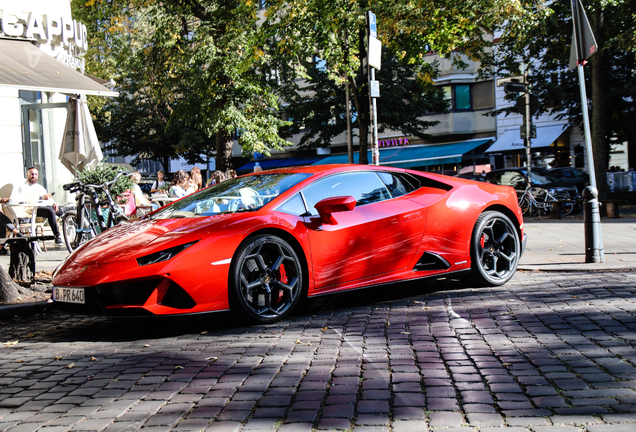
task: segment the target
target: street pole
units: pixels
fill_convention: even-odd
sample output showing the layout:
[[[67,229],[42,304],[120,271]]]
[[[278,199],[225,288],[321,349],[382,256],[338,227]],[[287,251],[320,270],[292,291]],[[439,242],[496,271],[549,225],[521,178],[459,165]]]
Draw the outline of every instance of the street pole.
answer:
[[[528,173],[529,180],[531,183],[531,137],[532,129],[530,99],[530,93],[528,75],[527,69],[524,74],[524,83],[526,84],[525,101],[525,122],[526,136],[525,140],[526,160],[526,165]]]
[[[373,126],[372,129],[372,164],[378,166],[380,165],[379,160],[379,148],[377,126],[377,114],[376,97],[371,96],[371,92],[370,91],[371,107],[371,117]],[[369,85],[371,86],[371,82],[375,80],[375,68],[371,67],[370,81]]]
[[[597,197],[598,193],[596,182],[589,117],[583,65],[581,61],[577,67],[581,99],[586,150],[588,157],[588,166],[591,186],[591,190],[584,191],[584,197],[586,201],[584,208],[585,242],[586,248],[586,263],[605,263],[601,226],[599,204]]]
[[[351,121],[350,98],[349,91],[348,76],[345,82],[346,86],[346,110],[347,132],[347,139],[348,159],[348,163],[352,164],[354,163],[354,159],[352,143],[351,128]]]

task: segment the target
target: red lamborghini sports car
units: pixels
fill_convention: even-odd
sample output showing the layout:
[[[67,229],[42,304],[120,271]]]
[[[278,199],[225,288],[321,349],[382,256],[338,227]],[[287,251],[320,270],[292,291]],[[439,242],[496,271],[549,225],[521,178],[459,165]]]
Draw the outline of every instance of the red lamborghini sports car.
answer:
[[[202,190],[155,211],[142,219],[123,223],[106,231],[79,248],[54,273],[53,307],[68,311],[103,314],[110,317],[137,317],[193,314],[234,309],[256,322],[273,322],[289,315],[302,297],[309,297],[389,283],[464,273],[474,284],[495,286],[506,283],[513,276],[525,245],[522,216],[514,188],[408,170],[358,165],[325,165],[267,171],[239,177]]]

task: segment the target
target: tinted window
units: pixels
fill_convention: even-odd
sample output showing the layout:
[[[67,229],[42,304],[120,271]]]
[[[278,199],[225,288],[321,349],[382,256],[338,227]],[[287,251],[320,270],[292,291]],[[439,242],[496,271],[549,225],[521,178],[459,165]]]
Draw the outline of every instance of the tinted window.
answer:
[[[264,173],[259,175],[245,176],[225,181],[192,194],[161,209],[149,217],[153,219],[186,218],[210,216],[225,213],[232,213],[257,210],[291,187],[311,176],[311,174],[293,173],[286,173],[268,174]]]
[[[325,198],[340,196],[353,196],[357,202],[356,206],[361,206],[367,204],[392,198],[386,187],[375,172],[368,172],[359,172],[334,175],[318,181],[308,186],[302,191],[311,215],[318,215],[314,205]]]
[[[296,194],[276,209],[276,210],[280,212],[289,214],[299,216],[306,213],[306,209],[304,203],[300,194]]]
[[[524,176],[520,173],[515,171],[506,171],[501,175],[501,179],[499,184],[503,185],[508,186],[516,187],[519,182],[525,182]]]
[[[382,172],[377,173],[386,186],[390,193],[392,197],[396,197],[407,194],[411,191],[405,186],[400,178],[392,173]]]

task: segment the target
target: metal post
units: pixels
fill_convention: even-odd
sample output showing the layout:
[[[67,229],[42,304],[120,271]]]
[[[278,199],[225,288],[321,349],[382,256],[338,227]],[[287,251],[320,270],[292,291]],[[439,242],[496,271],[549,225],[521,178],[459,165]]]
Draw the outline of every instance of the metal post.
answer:
[[[352,164],[354,163],[354,159],[352,143],[351,128],[351,119],[350,100],[348,80],[348,76],[346,79],[346,111],[347,133],[347,139],[348,159],[348,163]]]
[[[590,131],[588,109],[583,67],[583,63],[580,61],[577,67],[581,99],[583,119],[586,150],[588,158],[588,167],[590,178],[590,186],[583,191],[583,196],[586,201],[585,205],[584,220],[585,225],[586,263],[605,263],[604,252],[600,222],[600,217],[599,204],[597,198],[598,194],[596,182],[594,162]],[[591,186],[592,190],[588,191]],[[588,212],[588,204],[590,208]]]
[[[527,70],[524,74],[524,83],[526,84],[525,101],[525,122],[526,136],[525,140],[526,154],[526,165],[529,176],[531,181],[530,173],[531,171],[531,132],[532,125],[531,118],[530,97],[530,93],[528,75]]]
[[[586,263],[600,263],[605,262],[602,241],[600,221],[600,212],[597,198],[598,192],[596,188],[592,186],[587,186],[583,191],[582,195],[585,200],[584,207],[584,226],[586,257]]]
[[[379,160],[379,148],[377,128],[377,113],[376,98],[371,96],[372,113],[371,115],[373,124],[372,133],[372,164],[378,166],[380,165]],[[375,81],[375,68],[371,67],[371,73],[370,77],[371,81]]]

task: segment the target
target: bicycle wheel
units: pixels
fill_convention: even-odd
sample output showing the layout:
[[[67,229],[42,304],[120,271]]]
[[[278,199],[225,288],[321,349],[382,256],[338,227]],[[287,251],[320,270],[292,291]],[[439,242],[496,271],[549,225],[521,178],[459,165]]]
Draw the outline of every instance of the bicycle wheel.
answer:
[[[519,204],[520,207],[524,216],[528,215],[532,204],[531,203],[528,197],[529,196],[524,195],[521,200]]]
[[[95,230],[90,221],[90,215],[87,208],[83,208],[83,219],[81,225],[81,227],[75,211],[70,211],[65,214],[62,219],[63,234],[67,248],[71,253],[81,245],[91,239],[96,235]]]

